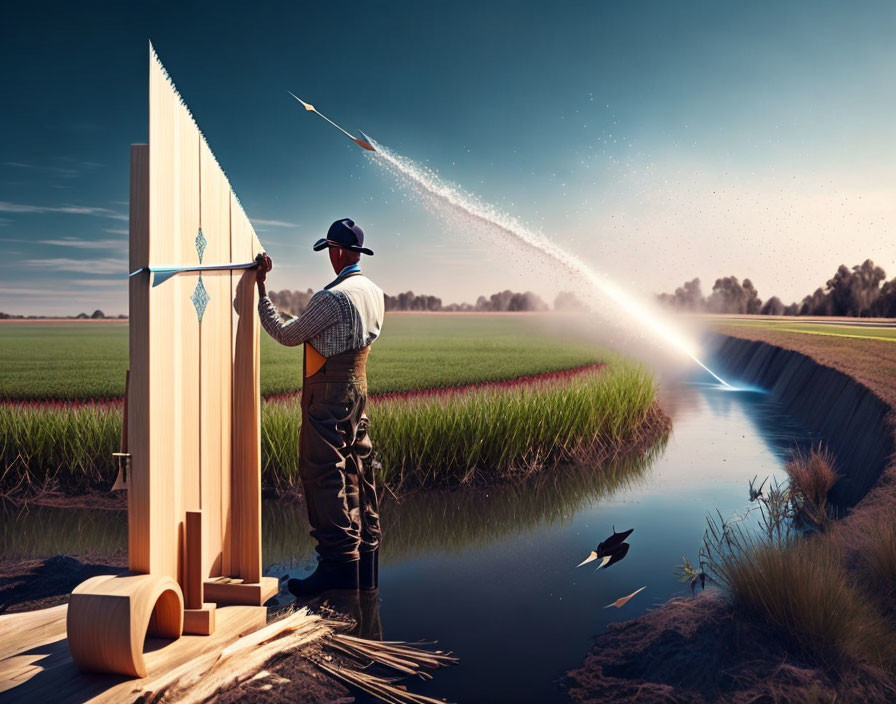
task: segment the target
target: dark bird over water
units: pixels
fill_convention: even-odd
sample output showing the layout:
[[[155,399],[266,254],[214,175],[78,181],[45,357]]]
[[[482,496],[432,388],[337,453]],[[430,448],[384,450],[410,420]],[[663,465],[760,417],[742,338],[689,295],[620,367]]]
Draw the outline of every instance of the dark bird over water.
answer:
[[[580,563],[577,567],[587,564],[600,558],[602,560],[598,568],[606,567],[619,561],[625,557],[630,547],[625,541],[633,531],[633,529],[617,533],[614,526],[612,535],[608,538],[600,543],[596,549],[590,553],[588,557]]]
[[[759,476],[757,474],[749,483],[749,498],[750,502],[754,502],[759,499],[763,497],[763,488],[765,484],[768,480],[768,476],[756,490],[755,486],[755,482]]]

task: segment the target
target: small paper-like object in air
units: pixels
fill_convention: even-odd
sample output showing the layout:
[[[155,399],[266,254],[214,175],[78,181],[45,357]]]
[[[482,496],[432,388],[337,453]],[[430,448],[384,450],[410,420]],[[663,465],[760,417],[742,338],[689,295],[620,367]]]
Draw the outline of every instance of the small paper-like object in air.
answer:
[[[366,150],[375,152],[376,150],[371,143],[368,137],[361,132],[361,138],[354,136],[318,111],[313,105],[304,101],[290,91],[286,91],[293,97],[308,111],[313,112],[335,127],[348,137],[359,146]]]
[[[597,569],[613,564],[624,558],[627,553],[630,545],[624,541],[633,531],[633,529],[617,533],[613,526],[613,534],[608,538],[600,543],[596,549],[590,553],[588,557],[576,566],[578,567],[587,564],[601,557],[602,561]]]
[[[620,598],[603,608],[610,608],[612,607],[621,608],[636,595],[640,592],[647,588],[646,586],[640,588],[634,592],[629,595]]]

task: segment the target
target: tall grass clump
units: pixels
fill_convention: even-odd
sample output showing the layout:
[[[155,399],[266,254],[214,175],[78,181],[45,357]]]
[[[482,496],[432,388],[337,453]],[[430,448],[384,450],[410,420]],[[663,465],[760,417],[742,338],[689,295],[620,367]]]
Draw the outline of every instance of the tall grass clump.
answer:
[[[712,580],[725,588],[737,613],[766,624],[803,658],[820,663],[836,679],[896,695],[896,622],[892,616],[893,581],[896,577],[896,520],[867,529],[856,566],[847,557],[834,531],[828,531],[833,514],[827,497],[837,478],[831,455],[818,446],[807,453],[796,454],[786,467],[789,480],[755,492],[751,481],[751,498],[759,505],[743,516],[725,520],[719,512],[709,518],[699,558]]]
[[[785,466],[789,479],[790,498],[796,519],[813,528],[823,530],[828,527],[832,518],[828,502],[829,493],[839,479],[839,475],[834,468],[834,459],[832,453],[818,445],[807,452],[797,451],[792,458]]]
[[[620,364],[607,369],[579,376],[567,383],[472,390],[451,397],[398,399],[370,406],[371,422],[386,481],[396,486],[462,483],[477,477],[498,478],[517,473],[525,473],[572,458],[579,452],[616,448],[637,437],[639,428],[648,415],[656,391],[652,378],[640,368]]]
[[[374,446],[382,467],[379,480],[392,488],[460,484],[476,479],[498,479],[530,472],[589,453],[606,456],[640,441],[648,420],[660,421],[653,405],[656,388],[654,378],[641,367],[620,362],[603,369],[579,375],[568,380],[516,386],[485,387],[432,396],[395,396],[371,400],[368,410]],[[298,436],[301,422],[298,402],[266,403],[263,410],[262,437],[266,482],[275,485],[294,484],[298,475]]]
[[[865,520],[861,526],[862,538],[858,547],[858,568],[868,590],[879,595],[891,618],[896,622],[896,517],[891,514],[881,520]]]
[[[775,545],[762,540],[752,542],[739,535],[741,543],[713,565],[714,571],[728,587],[735,608],[742,614],[758,618],[770,624],[796,646],[802,656],[811,658],[836,671],[860,666],[874,673],[887,671],[896,664],[896,633],[881,615],[878,605],[870,599],[844,565],[841,557],[822,536],[791,540],[786,545]]]
[[[111,488],[117,468],[111,454],[119,449],[123,409],[117,406],[105,404],[76,406],[56,405],[32,405],[0,405],[0,460],[2,468],[0,475],[0,495],[32,494],[49,489],[72,493]]]

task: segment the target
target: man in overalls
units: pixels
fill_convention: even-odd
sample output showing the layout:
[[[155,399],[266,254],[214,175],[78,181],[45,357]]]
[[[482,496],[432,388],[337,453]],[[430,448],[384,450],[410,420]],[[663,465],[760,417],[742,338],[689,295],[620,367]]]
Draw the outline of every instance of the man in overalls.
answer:
[[[305,579],[289,579],[288,588],[297,597],[310,597],[331,589],[372,590],[378,587],[378,554],[380,531],[372,446],[368,433],[366,362],[371,343],[380,335],[384,314],[384,296],[382,290],[360,272],[360,254],[374,255],[364,244],[364,231],[350,219],[340,219],[330,227],[326,237],[312,247],[316,251],[327,249],[337,278],[312,297],[305,312],[285,323],[266,294],[264,280],[273,263],[265,253],[257,272],[261,326],[280,344],[291,346],[304,345],[304,377],[301,399],[300,472],[312,535],[316,540],[320,561],[315,572]]]

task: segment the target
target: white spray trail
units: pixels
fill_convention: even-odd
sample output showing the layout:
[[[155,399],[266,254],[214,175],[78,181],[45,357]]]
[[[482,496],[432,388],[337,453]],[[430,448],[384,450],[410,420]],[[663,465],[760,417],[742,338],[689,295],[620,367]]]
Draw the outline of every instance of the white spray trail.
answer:
[[[607,278],[598,274],[582,260],[560,247],[540,233],[531,230],[511,216],[481,202],[478,198],[443,180],[437,174],[405,157],[395,154],[379,143],[374,143],[377,150],[368,155],[395,176],[407,183],[423,196],[436,200],[437,204],[450,206],[451,210],[525,245],[539,254],[548,256],[575,276],[601,292],[618,306],[631,319],[639,323],[669,346],[690,358],[724,386],[731,386],[699,360],[697,347],[670,323],[662,319],[645,304],[632,297]]]

